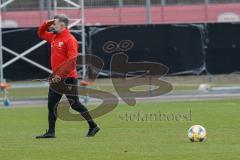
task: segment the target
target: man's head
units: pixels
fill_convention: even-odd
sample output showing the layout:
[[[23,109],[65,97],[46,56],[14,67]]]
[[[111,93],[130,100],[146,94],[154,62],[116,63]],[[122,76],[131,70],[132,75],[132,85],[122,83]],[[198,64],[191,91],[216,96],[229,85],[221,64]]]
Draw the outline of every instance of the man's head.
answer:
[[[59,14],[55,16],[54,17],[55,23],[50,27],[55,31],[53,32],[58,33],[60,32],[66,28],[67,28],[69,21],[68,17],[64,14]]]

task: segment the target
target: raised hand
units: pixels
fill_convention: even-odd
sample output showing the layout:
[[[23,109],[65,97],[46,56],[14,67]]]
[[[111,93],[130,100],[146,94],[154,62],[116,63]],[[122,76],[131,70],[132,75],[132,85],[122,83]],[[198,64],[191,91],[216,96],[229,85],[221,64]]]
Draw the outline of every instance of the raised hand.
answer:
[[[55,23],[55,19],[52,19],[47,21],[47,25],[50,26],[54,24]]]

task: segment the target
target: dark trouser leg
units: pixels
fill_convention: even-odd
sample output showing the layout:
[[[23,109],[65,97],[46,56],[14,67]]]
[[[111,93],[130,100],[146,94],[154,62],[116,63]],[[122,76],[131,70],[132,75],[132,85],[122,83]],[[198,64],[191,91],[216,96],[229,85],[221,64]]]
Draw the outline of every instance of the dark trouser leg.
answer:
[[[68,84],[72,84],[73,85],[72,90],[72,95],[66,95],[66,96],[68,100],[71,105],[71,107],[82,115],[88,123],[90,128],[93,128],[97,126],[95,122],[93,120],[87,109],[84,105],[80,103],[79,99],[78,94],[77,79],[72,78],[68,78],[65,82]]]
[[[48,97],[48,116],[49,130],[48,130],[49,132],[54,133],[55,131],[55,125],[57,117],[56,112],[57,114],[57,106],[60,100],[61,100],[62,94],[57,93],[50,89],[49,88]]]
[[[80,103],[79,98],[78,96],[72,96],[66,95],[66,98],[67,96],[69,102],[71,105],[72,109],[73,109],[80,113],[88,123],[90,128],[93,128],[97,126],[95,122],[93,120],[86,107]]]

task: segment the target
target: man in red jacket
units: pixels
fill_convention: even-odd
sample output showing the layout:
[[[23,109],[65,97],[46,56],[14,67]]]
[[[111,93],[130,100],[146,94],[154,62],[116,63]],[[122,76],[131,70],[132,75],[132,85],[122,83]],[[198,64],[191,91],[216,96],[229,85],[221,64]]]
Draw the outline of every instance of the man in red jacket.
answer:
[[[69,20],[67,16],[63,14],[60,14],[55,16],[53,20],[45,21],[40,27],[38,31],[38,36],[51,44],[51,66],[53,73],[50,79],[50,85],[48,95],[48,118],[49,128],[45,134],[35,137],[38,138],[55,138],[55,125],[57,117],[55,112],[58,104],[63,94],[56,91],[53,86],[59,84],[63,81],[68,84],[74,86],[70,88],[74,94],[65,95],[70,103],[72,108],[77,111],[85,118],[89,125],[89,130],[87,134],[88,138],[94,136],[100,129],[95,122],[94,122],[85,106],[82,105],[79,100],[77,88],[77,81],[78,83],[77,76],[78,78],[76,67],[76,61],[78,54],[78,45],[77,41],[74,37],[69,31],[67,27],[69,22]],[[65,69],[64,73],[60,72],[61,68],[65,63],[71,64],[71,67],[68,67],[68,69]],[[75,60],[74,63],[67,63],[72,60]],[[52,32],[48,32],[48,29],[52,29]]]

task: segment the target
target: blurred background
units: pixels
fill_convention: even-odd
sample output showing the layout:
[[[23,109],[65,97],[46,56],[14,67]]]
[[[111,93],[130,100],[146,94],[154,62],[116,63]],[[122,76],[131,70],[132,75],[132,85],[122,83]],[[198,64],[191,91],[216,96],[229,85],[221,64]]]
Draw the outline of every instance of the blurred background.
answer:
[[[182,23],[211,22],[238,21],[239,9],[239,0],[129,0],[89,0],[84,2],[85,4],[85,19],[87,25],[99,25],[140,24]],[[65,1],[43,0],[32,1],[30,0],[16,0],[2,9],[3,27],[37,27],[44,20],[53,16],[55,8],[55,3],[62,7],[71,7],[71,5]],[[78,11],[63,9],[62,12],[78,17],[79,13]],[[79,3],[79,0],[71,0],[74,2]],[[7,0],[2,0],[2,2],[7,2]]]
[[[111,61],[114,54],[119,52],[127,54],[130,62],[141,62],[145,61],[162,63],[169,68],[169,72],[163,79],[167,80],[174,85],[174,89],[170,94],[181,94],[186,91],[190,94],[195,93],[199,94],[198,90],[200,85],[203,84],[205,91],[217,91],[217,93],[240,93],[239,84],[240,77],[239,75],[240,65],[239,61],[240,55],[240,0],[86,0],[83,4],[81,0],[40,0],[36,1],[28,0],[1,0],[1,39],[2,83],[8,82],[12,84],[8,91],[8,95],[5,88],[1,87],[4,94],[1,94],[2,99],[7,96],[11,100],[28,99],[46,99],[48,83],[44,82],[37,82],[32,80],[41,79],[46,80],[50,73],[50,46],[37,37],[37,29],[43,21],[53,18],[55,14],[62,13],[67,14],[72,22],[71,30],[80,43],[79,53],[95,55],[103,60],[104,65],[99,75],[95,85],[91,87],[112,92],[115,92],[110,80],[111,76],[110,72]],[[95,72],[94,67],[87,67],[84,65],[79,67],[79,73],[81,77],[91,78]],[[126,42],[127,49],[111,48],[111,42],[114,42],[115,47],[119,47],[122,42]],[[150,94],[151,87],[147,86],[139,89],[144,89]],[[110,43],[111,52],[107,51],[103,48]],[[210,88],[212,87],[227,87],[225,88]]]

